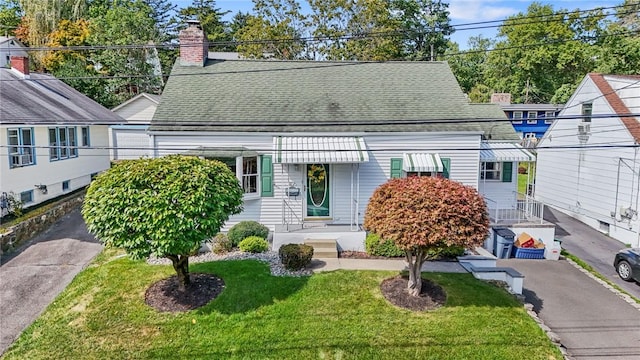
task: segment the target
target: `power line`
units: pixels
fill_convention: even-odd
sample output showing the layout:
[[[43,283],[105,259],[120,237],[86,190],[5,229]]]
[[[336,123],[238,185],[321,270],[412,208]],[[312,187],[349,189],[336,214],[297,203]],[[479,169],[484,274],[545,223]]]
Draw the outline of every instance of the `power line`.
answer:
[[[273,39],[266,39],[222,41],[209,42],[209,47],[236,45],[269,44],[287,42],[296,42],[300,43],[345,40],[362,40],[371,38],[386,37],[410,34],[429,34],[429,32],[421,32],[402,30],[392,30],[390,31],[373,31],[347,34],[336,36],[319,36],[293,37]],[[567,21],[562,16],[566,15],[631,6],[632,5],[625,5],[606,7],[601,7],[583,10],[571,11],[554,13],[550,14],[526,16],[519,19],[506,19],[483,22],[456,24],[459,27],[486,23],[499,22],[508,22],[510,23],[492,26],[474,27],[454,30],[457,31],[476,30],[500,27],[507,27],[531,24],[557,22]],[[68,51],[93,50],[159,49],[157,48],[174,49],[181,45],[174,43],[162,43],[160,44],[137,44],[115,45],[83,45],[48,47],[50,46],[29,47],[26,51]],[[529,21],[530,19],[551,17],[553,19],[549,19],[538,21]],[[617,15],[621,15],[633,13],[633,11],[619,12]],[[586,15],[577,19],[584,19],[592,17],[594,15]],[[183,44],[182,46],[201,46],[200,44],[188,45]],[[607,14],[604,17],[610,16],[614,14]],[[584,39],[571,39],[577,41]]]

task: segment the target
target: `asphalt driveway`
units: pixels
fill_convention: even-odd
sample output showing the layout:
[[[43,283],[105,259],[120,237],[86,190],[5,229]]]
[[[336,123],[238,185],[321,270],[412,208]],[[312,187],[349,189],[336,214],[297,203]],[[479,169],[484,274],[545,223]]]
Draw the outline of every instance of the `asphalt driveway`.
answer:
[[[640,299],[640,284],[632,282],[625,282],[618,277],[613,266],[614,257],[616,252],[625,247],[622,243],[609,237],[602,233],[559,211],[545,207],[545,220],[556,224],[556,238],[562,240],[562,248],[584,261],[612,282],[619,286],[630,294]]]
[[[525,275],[524,294],[526,301],[534,305],[534,310],[547,326],[560,337],[561,341],[573,359],[640,359],[640,311],[566,261],[512,259],[498,260],[499,266],[510,266]]]
[[[65,216],[46,231],[28,242],[15,251],[0,259],[0,354],[4,353],[26,327],[30,325],[87,264],[101,251],[102,245],[88,232],[78,209]]]

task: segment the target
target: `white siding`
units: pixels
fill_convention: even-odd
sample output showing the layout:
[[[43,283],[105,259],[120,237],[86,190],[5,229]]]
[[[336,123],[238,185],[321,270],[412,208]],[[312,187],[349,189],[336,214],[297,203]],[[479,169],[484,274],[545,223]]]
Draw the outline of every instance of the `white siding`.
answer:
[[[110,128],[111,137],[110,135],[111,142],[110,146],[113,160],[137,159],[141,157],[153,156],[153,152],[149,149],[150,145],[150,138],[145,129],[128,129]]]
[[[639,230],[637,221],[618,221],[610,214],[618,212],[621,206],[628,207],[638,210],[638,192],[639,181],[638,174],[640,159],[637,149],[619,147],[605,148],[601,146],[634,145],[633,139],[619,118],[614,117],[592,118],[591,133],[584,147],[580,149],[580,143],[577,136],[579,119],[560,119],[552,125],[539,145],[536,178],[536,198],[565,212],[596,228],[600,228],[601,224],[609,224],[609,234],[619,239],[629,239],[629,235],[616,236],[622,232],[628,232],[630,227],[635,231]],[[593,114],[611,115],[615,113],[592,81],[587,76],[560,115],[569,116],[581,114],[581,103],[593,101]],[[637,244],[637,234],[635,240],[629,243]],[[562,146],[576,148],[557,148]],[[635,168],[635,177],[631,168]]]
[[[62,194],[62,182],[69,181],[69,189],[63,192],[69,192],[85,186],[90,183],[91,174],[105,170],[110,167],[110,162],[108,150],[108,126],[94,125],[90,127],[90,148],[84,148],[78,145],[78,157],[55,161],[49,161],[49,149],[48,126],[21,126],[34,128],[36,165],[10,169],[6,150],[0,158],[0,192],[13,192],[19,195],[21,192],[33,190],[34,202],[27,205],[33,205],[53,198]],[[5,149],[7,144],[7,128],[13,128],[18,126],[5,126],[0,127],[0,146]],[[45,194],[35,188],[35,185],[47,185],[47,193]],[[81,129],[77,127],[78,143],[81,141]]]
[[[368,200],[378,186],[390,179],[390,158],[402,158],[405,152],[425,152],[438,153],[441,158],[450,158],[450,179],[478,188],[480,138],[478,134],[409,133],[356,134],[364,137],[369,152],[370,162],[356,164],[331,164],[331,206],[332,224],[349,224],[351,220],[351,205],[354,200],[358,201],[359,224],[362,224]],[[226,229],[241,220],[257,220],[273,229],[275,225],[282,224],[283,200],[298,214],[299,219],[305,218],[306,195],[305,191],[306,171],[305,165],[286,165],[274,164],[274,197],[245,200],[243,212],[231,218],[225,226]],[[173,153],[179,153],[202,146],[207,147],[235,147],[242,146],[262,154],[272,154],[272,137],[282,134],[246,134],[229,134],[171,135],[155,134],[154,138],[157,156]],[[290,186],[295,186],[302,190],[299,197],[287,197],[284,190]],[[355,180],[359,178],[359,192],[355,183],[352,190],[352,173]],[[354,135],[352,134],[330,134],[329,136]]]
[[[157,108],[157,104],[145,97],[140,97],[135,100],[114,110],[115,113],[126,119],[129,124],[149,124]]]
[[[511,182],[491,181],[479,180],[479,191],[487,200],[487,204],[488,208],[507,209],[515,208],[516,203],[517,181],[517,171],[518,163],[514,162],[513,161]]]

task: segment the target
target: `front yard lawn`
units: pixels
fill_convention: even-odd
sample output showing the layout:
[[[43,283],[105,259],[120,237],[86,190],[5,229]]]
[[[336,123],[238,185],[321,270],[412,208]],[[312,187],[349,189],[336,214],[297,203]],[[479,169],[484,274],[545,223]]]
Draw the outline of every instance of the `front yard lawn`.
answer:
[[[191,265],[191,272],[212,272],[224,280],[226,288],[214,301],[199,309],[183,313],[159,313],[144,304],[145,290],[156,281],[175,274],[171,266],[155,266],[115,257],[113,251],[105,251],[93,264],[78,275],[70,285],[22,335],[6,353],[4,359],[325,359],[562,359],[561,354],[515,299],[503,290],[475,279],[469,274],[424,273],[424,277],[435,281],[446,290],[448,298],[445,306],[432,312],[416,313],[394,307],[383,298],[379,287],[382,281],[397,274],[391,272],[357,271],[335,271],[301,278],[272,276],[267,264],[253,260],[209,262]]]

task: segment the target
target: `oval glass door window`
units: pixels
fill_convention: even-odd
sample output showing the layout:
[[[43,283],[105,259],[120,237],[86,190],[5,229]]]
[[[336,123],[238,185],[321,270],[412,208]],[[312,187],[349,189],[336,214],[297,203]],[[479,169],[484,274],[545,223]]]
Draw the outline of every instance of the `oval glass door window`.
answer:
[[[314,217],[327,217],[330,215],[329,206],[329,166],[326,164],[307,164],[307,216]]]

